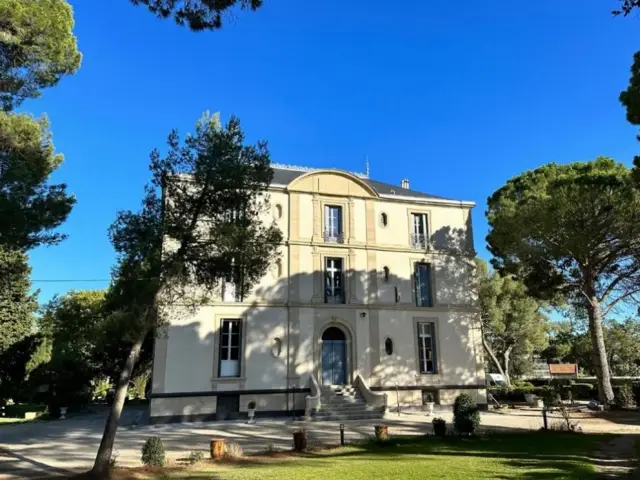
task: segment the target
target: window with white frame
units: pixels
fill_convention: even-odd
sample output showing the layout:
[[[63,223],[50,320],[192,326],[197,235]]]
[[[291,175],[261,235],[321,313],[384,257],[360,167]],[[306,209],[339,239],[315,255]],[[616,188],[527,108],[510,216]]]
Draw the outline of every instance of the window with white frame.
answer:
[[[428,244],[428,218],[426,213],[412,213],[411,216],[412,225],[411,242],[412,248],[422,249],[426,249]]]
[[[431,280],[431,265],[427,263],[419,262],[414,263],[414,272],[415,292],[416,306],[423,307],[429,307],[433,306]]]
[[[223,319],[221,323],[220,333],[219,354],[219,377],[240,377],[241,342],[241,320],[237,319]]]
[[[345,297],[343,285],[343,258],[326,257],[325,260],[325,303],[333,303],[340,304],[345,303]]]
[[[437,373],[436,355],[435,324],[431,322],[420,322],[417,324],[419,359],[419,370],[421,374],[433,374]]]
[[[342,212],[342,207],[339,206],[325,205],[324,212],[324,230],[323,234],[325,242],[330,242],[343,243]]]

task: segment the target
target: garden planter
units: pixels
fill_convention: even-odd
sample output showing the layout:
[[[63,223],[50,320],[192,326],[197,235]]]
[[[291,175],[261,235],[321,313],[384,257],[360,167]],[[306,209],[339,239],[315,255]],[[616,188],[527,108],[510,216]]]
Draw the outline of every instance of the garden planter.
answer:
[[[253,424],[251,423],[255,423],[255,409],[249,409],[248,412],[248,419],[249,417],[248,423]]]
[[[59,419],[64,420],[62,419],[66,419],[66,415],[67,413],[68,407],[60,407],[60,414]]]
[[[210,459],[219,459],[224,457],[225,447],[225,439],[215,439],[210,441]]]
[[[307,434],[306,430],[298,430],[293,433],[294,450],[297,452],[304,452],[307,448]]]
[[[434,422],[433,424],[434,434],[439,437],[445,437],[447,432],[447,429],[446,422]]]
[[[375,428],[375,432],[376,440],[380,440],[383,441],[388,439],[388,426],[386,425],[376,425]]]

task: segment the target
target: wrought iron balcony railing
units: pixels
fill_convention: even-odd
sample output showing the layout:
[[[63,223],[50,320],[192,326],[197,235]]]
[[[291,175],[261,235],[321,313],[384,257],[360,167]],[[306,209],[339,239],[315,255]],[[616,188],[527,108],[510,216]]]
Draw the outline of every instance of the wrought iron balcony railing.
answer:
[[[323,236],[325,242],[330,243],[344,243],[344,237],[342,233],[343,232],[338,232],[330,230],[325,230]]]
[[[427,249],[428,245],[428,239],[427,235],[423,234],[419,234],[413,233],[415,234],[411,234],[411,244],[412,248],[419,249]]]

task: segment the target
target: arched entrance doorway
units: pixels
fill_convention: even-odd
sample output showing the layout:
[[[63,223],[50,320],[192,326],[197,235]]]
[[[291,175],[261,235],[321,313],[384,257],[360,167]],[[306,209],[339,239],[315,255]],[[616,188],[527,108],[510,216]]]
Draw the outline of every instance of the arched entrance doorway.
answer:
[[[329,327],[324,332],[322,336],[322,355],[321,359],[322,375],[322,385],[344,385],[346,381],[347,358],[346,339],[345,333],[340,329],[336,327]]]

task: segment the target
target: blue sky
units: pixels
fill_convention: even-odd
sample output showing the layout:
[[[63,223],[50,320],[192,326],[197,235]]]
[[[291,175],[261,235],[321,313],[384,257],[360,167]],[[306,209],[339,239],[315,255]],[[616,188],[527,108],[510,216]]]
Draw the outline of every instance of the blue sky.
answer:
[[[486,258],[485,199],[511,176],[550,161],[563,163],[608,155],[628,164],[640,147],[616,97],[626,87],[633,52],[640,47],[640,18],[611,18],[616,0],[584,0],[517,2],[510,0],[408,0],[394,4],[380,0],[326,0],[320,1],[266,0],[262,10],[237,14],[221,31],[196,33],[156,18],[125,0],[106,2],[73,0],[78,41],[84,57],[81,69],[36,100],[25,103],[23,110],[50,116],[56,148],[67,158],[53,180],[66,183],[78,203],[62,230],[70,235],[62,244],[32,251],[33,278],[42,302],[69,289],[104,288],[108,282],[40,282],[63,279],[108,279],[114,257],[106,232],[118,209],[137,208],[147,176],[148,155],[153,147],[164,147],[166,136],[173,127],[187,133],[204,110],[220,111],[224,119],[233,112],[240,117],[249,141],[267,139],[274,162],[363,170],[366,155],[370,159],[372,178],[396,184],[406,176],[414,189],[477,202],[474,217],[476,249]]]

